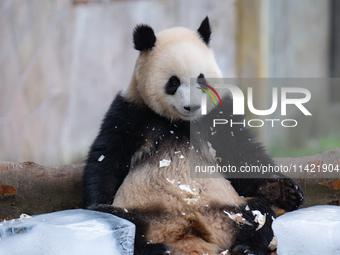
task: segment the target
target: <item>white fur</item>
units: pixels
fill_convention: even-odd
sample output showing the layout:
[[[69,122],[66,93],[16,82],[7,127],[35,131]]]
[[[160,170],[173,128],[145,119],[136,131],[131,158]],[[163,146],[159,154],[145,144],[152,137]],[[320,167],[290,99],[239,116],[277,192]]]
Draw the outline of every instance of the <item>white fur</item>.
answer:
[[[221,78],[222,74],[215,60],[213,52],[202,40],[196,31],[178,27],[162,31],[156,35],[157,38],[155,46],[151,51],[147,51],[141,52],[137,60],[133,77],[129,87],[122,93],[126,98],[133,101],[146,104],[154,111],[161,115],[173,120],[178,119],[190,120],[195,119],[201,116],[201,110],[190,112],[184,109],[185,106],[194,106],[201,105],[201,99],[202,91],[197,88],[199,84],[190,79],[196,79],[202,73],[207,78]],[[165,86],[171,76],[177,76],[182,83],[174,95],[169,95],[165,93]],[[213,105],[210,101],[208,108],[210,110]]]
[[[197,165],[212,165],[215,159],[211,151],[211,145],[202,144],[202,155],[192,155],[190,146],[184,141],[169,142],[147,160],[140,161],[144,154],[151,154],[152,139],[145,136],[146,142],[133,156],[131,162],[131,171],[125,179],[116,194],[113,202],[114,206],[130,210],[137,208],[141,210],[160,209],[162,215],[147,218],[148,230],[144,237],[156,243],[167,243],[174,254],[215,254],[219,251],[230,249],[239,231],[232,220],[227,217],[223,211],[210,210],[211,206],[237,206],[245,204],[247,199],[239,196],[228,181],[223,178],[200,178],[198,174],[194,179],[190,169],[190,163],[195,161]],[[156,46],[151,50],[141,52],[137,60],[130,86],[121,93],[129,101],[140,104],[145,104],[155,112],[172,120],[180,119],[189,120],[201,117],[200,109],[191,113],[183,108],[201,105],[202,90],[198,89],[197,78],[201,73],[207,78],[221,78],[222,74],[216,63],[212,50],[205,44],[196,31],[183,28],[173,28],[157,34]],[[182,83],[174,95],[167,95],[165,88],[168,81],[171,76],[177,76]],[[197,229],[207,236],[209,241],[190,231]],[[214,106],[213,102],[208,101],[208,111]],[[192,226],[193,222],[197,226]]]

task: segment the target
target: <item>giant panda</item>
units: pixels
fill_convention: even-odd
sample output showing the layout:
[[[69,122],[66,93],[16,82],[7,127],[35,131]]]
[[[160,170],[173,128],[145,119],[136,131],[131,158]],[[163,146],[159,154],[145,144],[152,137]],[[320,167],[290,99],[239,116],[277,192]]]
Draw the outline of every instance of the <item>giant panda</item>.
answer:
[[[177,255],[210,254],[226,254],[226,249],[232,254],[268,254],[268,246],[273,238],[271,226],[275,214],[272,208],[276,206],[289,211],[298,208],[303,199],[303,191],[295,181],[276,174],[263,178],[227,179],[223,176],[216,178],[193,177],[190,173],[190,162],[195,161],[202,165],[211,163],[218,158],[224,163],[239,166],[245,163],[252,164],[275,164],[246,128],[222,127],[219,136],[212,135],[211,129],[202,123],[218,111],[214,104],[209,103],[207,116],[202,116],[200,94],[196,97],[188,93],[195,88],[196,93],[206,93],[196,88],[198,83],[192,84],[189,79],[221,78],[222,74],[215,60],[213,52],[209,45],[211,37],[211,27],[207,16],[196,31],[180,27],[172,28],[155,34],[150,26],[143,24],[136,27],[133,32],[134,49],[140,51],[130,84],[116,96],[104,118],[100,131],[90,149],[83,177],[83,203],[88,209],[111,213],[136,223],[135,254],[140,255],[172,254]],[[190,126],[194,121],[201,131],[199,135],[190,137]],[[232,115],[232,98],[228,95],[224,95],[223,103],[227,105]],[[222,146],[215,154],[211,152],[211,148]],[[198,153],[191,155],[192,150]]]

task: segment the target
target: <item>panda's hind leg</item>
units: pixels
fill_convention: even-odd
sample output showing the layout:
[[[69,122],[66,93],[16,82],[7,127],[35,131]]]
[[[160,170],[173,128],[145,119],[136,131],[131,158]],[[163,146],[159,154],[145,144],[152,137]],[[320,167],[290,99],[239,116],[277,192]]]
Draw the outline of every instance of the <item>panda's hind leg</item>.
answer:
[[[136,212],[132,210],[124,210],[120,208],[114,207],[109,204],[102,204],[100,205],[93,206],[86,208],[88,209],[103,212],[109,213],[119,217],[127,220],[135,224],[136,228],[135,242],[134,249],[134,255],[164,255],[171,254],[169,247],[162,243],[157,243],[153,244],[146,241],[145,237],[144,237],[147,230],[147,226],[146,222],[142,219],[141,214]]]
[[[246,254],[251,255],[266,255],[270,252],[268,247],[274,236],[272,229],[272,223],[275,216],[274,212],[269,205],[266,199],[262,198],[255,198],[247,201],[249,202],[241,208],[242,217],[245,219],[246,223],[237,223],[240,231],[233,245],[230,250],[231,254],[234,255]]]

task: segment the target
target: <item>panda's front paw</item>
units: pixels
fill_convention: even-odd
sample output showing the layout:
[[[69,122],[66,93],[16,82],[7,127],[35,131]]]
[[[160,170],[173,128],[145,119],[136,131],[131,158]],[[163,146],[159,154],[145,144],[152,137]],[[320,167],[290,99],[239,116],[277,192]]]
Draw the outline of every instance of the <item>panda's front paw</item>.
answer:
[[[231,255],[266,255],[269,253],[266,251],[254,251],[250,246],[243,244],[237,244],[239,245],[235,245],[230,251]]]
[[[295,180],[291,179],[279,179],[280,184],[281,188],[281,192],[282,196],[278,199],[276,201],[277,205],[281,208],[286,210],[287,211],[291,211],[296,209],[303,203],[304,197],[304,193],[301,187]]]
[[[162,243],[151,244],[151,243],[146,245],[140,250],[135,252],[136,255],[170,255],[171,253],[171,252],[168,246]]]
[[[296,209],[303,203],[304,197],[304,193],[301,187],[295,180],[287,178],[283,178],[280,176],[273,175],[264,182],[260,187],[259,194],[263,195],[274,205],[278,207],[287,211],[291,211]]]

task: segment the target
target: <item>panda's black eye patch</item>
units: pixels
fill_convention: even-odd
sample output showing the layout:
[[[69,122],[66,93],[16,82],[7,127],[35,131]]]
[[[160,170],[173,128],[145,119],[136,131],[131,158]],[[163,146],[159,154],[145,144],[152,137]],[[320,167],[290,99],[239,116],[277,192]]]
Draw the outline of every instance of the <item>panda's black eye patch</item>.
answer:
[[[166,85],[166,88],[165,89],[167,94],[172,95],[174,95],[175,94],[177,90],[180,85],[180,81],[178,77],[176,76],[171,76]]]

